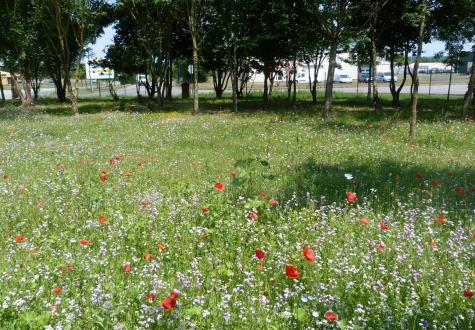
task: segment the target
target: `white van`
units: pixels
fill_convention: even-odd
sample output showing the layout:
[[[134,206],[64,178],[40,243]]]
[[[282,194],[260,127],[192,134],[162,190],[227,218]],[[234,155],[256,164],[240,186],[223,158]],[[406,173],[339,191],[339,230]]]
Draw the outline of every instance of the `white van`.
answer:
[[[335,74],[334,77],[334,82],[343,83],[352,83],[352,78],[347,74]]]

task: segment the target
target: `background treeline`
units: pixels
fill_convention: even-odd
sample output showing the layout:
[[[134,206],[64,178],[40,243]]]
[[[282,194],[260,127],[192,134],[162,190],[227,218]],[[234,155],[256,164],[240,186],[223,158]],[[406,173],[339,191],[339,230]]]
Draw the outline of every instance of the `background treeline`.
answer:
[[[106,26],[113,24],[116,31],[113,45],[108,49],[106,58],[100,64],[110,66],[123,75],[146,74],[145,88],[148,96],[157,99],[161,104],[172,97],[172,81],[177,64],[193,63],[194,113],[199,113],[199,73],[204,70],[211,73],[216,96],[220,98],[229,86],[233,92],[234,111],[254,69],[264,73],[263,102],[271,100],[276,75],[282,68],[286,68],[289,99],[295,101],[297,63],[321,63],[326,58],[330,62],[324,89],[324,118],[332,118],[333,77],[338,52],[350,52],[353,63],[370,65],[372,76],[376,77],[377,59],[384,58],[390,62],[392,73],[396,65],[404,67],[404,77],[398,82],[391,80],[390,89],[394,106],[400,106],[399,96],[408,74],[412,79],[412,107],[414,124],[416,118],[418,87],[418,67],[421,57],[423,44],[435,39],[446,41],[447,62],[453,66],[463,54],[464,45],[475,41],[475,2],[471,0],[297,0],[293,1],[281,0],[119,0],[113,3],[103,0],[0,0],[0,61],[12,75],[14,86],[24,106],[29,106],[38,92],[38,80],[45,75],[50,76],[56,87],[58,100],[71,102],[73,110],[77,112],[78,83],[81,72],[80,61],[84,57],[87,45],[94,42]],[[466,117],[472,108],[475,80],[473,65],[462,113]],[[313,101],[317,102],[317,80],[319,65],[315,65],[308,85]],[[373,79],[370,88],[376,112],[381,110],[377,81]],[[410,68],[408,59],[415,56],[414,65]]]

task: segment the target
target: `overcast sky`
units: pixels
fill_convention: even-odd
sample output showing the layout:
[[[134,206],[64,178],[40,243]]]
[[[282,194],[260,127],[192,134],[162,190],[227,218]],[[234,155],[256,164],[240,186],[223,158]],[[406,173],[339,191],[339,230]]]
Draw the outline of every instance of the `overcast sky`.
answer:
[[[101,58],[105,56],[104,50],[107,46],[113,43],[113,39],[115,31],[111,25],[110,27],[106,28],[103,35],[98,39],[95,45],[90,45],[90,46],[94,54],[93,58],[94,57]],[[431,43],[424,45],[423,50],[424,51],[423,56],[433,56],[434,54],[444,50],[444,43],[439,41],[434,41]],[[471,49],[471,45],[467,43],[465,47],[467,51]]]

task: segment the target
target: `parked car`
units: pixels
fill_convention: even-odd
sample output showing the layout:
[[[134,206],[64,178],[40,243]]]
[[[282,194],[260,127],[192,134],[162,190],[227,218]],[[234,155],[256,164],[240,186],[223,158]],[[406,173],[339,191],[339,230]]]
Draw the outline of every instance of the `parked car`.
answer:
[[[349,75],[345,74],[335,74],[334,77],[334,82],[343,83],[352,83],[352,79]]]
[[[373,80],[372,76],[371,78],[369,72],[362,72],[360,73],[358,78],[359,82],[368,82]]]
[[[306,73],[304,72],[299,72],[301,73],[297,73],[296,78],[296,82],[299,83],[308,83],[308,77]]]
[[[377,76],[376,80],[379,82],[390,82],[391,80],[391,73],[389,72],[380,72],[382,73],[378,73]],[[394,81],[397,81],[398,79],[398,78],[395,74],[394,76]]]
[[[431,68],[430,71],[430,73],[444,73],[444,69],[442,68]]]

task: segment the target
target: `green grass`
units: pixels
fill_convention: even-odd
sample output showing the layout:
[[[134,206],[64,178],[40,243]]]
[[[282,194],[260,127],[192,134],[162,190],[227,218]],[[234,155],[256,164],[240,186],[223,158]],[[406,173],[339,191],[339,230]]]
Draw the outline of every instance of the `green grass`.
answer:
[[[177,100],[161,109],[148,100],[123,99],[119,102],[92,100],[81,103],[81,116],[72,116],[68,107],[46,100],[28,113],[8,106],[0,109],[0,173],[0,241],[0,325],[2,329],[43,328],[48,325],[76,329],[163,328],[235,329],[252,327],[279,329],[335,328],[360,329],[472,328],[474,323],[473,298],[464,297],[464,290],[474,290],[474,240],[475,176],[475,128],[472,122],[458,121],[460,98],[448,103],[439,98],[422,98],[417,144],[408,146],[407,98],[402,110],[391,109],[386,98],[384,114],[376,115],[363,97],[336,95],[335,119],[327,123],[321,119],[321,106],[314,107],[302,97],[294,110],[279,95],[265,108],[256,96],[242,102],[240,114],[229,113],[230,99],[203,98],[204,115],[190,116],[190,101]],[[181,292],[176,309],[164,311],[160,303],[173,289]],[[301,254],[305,245],[315,250],[316,260],[311,264]],[[287,263],[296,266],[301,277],[292,280],[285,273]],[[338,322],[327,321],[323,315],[330,310],[338,314]],[[350,190],[358,195],[358,202],[348,203],[344,197]],[[262,261],[254,256],[256,248],[267,253]],[[434,220],[441,214],[448,220],[444,225]],[[225,184],[222,192],[214,188],[216,181]],[[250,220],[251,211],[258,214],[257,222]],[[20,234],[27,238],[19,244],[15,240]],[[362,217],[369,219],[369,225],[359,224]],[[124,264],[130,263],[131,272],[124,272]],[[381,220],[391,229],[381,230]],[[278,201],[278,205],[269,204],[270,197]],[[151,261],[144,260],[144,254],[151,254]],[[82,247],[79,240],[91,243]],[[145,298],[152,292],[156,299]]]

